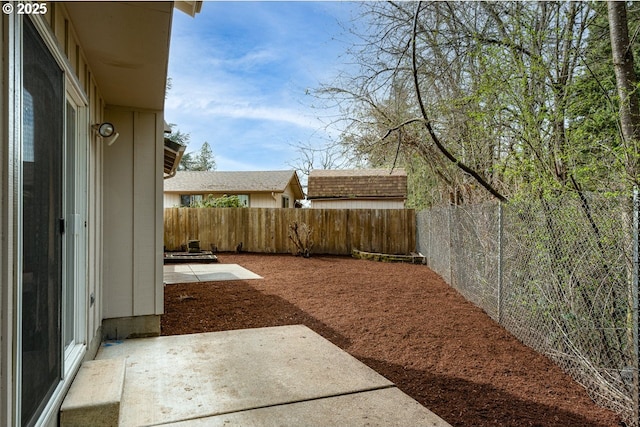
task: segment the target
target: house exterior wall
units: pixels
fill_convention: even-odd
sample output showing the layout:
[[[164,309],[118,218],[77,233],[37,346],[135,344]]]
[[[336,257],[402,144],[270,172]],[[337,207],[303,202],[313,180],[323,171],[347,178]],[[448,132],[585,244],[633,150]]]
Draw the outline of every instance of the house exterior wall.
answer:
[[[254,193],[249,195],[250,203],[250,207],[257,208],[277,208],[281,207],[280,202],[280,197],[281,193],[274,193],[274,196],[270,193]]]
[[[19,343],[20,303],[22,284],[21,256],[22,252],[22,165],[23,137],[21,129],[23,109],[22,92],[21,43],[24,20],[32,20],[40,37],[63,72],[66,101],[72,99],[77,109],[77,129],[74,164],[80,167],[65,169],[65,179],[74,181],[75,206],[67,212],[72,220],[67,224],[78,243],[72,268],[77,294],[74,303],[77,345],[71,358],[64,358],[62,378],[39,419],[38,425],[55,426],[60,405],[82,361],[94,358],[103,336],[103,325],[112,320],[122,327],[133,321],[141,334],[159,332],[159,315],[163,310],[162,267],[162,167],[164,121],[162,111],[151,111],[107,105],[102,94],[109,92],[98,85],[81,40],[77,35],[64,2],[47,2],[47,14],[33,16],[6,14],[0,15],[0,32],[2,55],[0,66],[0,132],[5,142],[0,147],[0,426],[13,426],[19,424]],[[108,147],[89,125],[111,120],[121,136],[113,145]]]
[[[295,198],[292,186],[289,184],[282,195],[279,196],[281,200],[283,195],[284,196],[288,197],[289,201],[288,206],[285,206],[289,208],[294,208],[295,206]],[[280,203],[279,206],[284,207]]]
[[[404,201],[400,200],[356,200],[334,199],[315,199],[310,201],[310,207],[313,209],[405,209]]]
[[[0,149],[0,228],[2,236],[0,240],[0,281],[2,288],[0,294],[0,335],[0,425],[10,426],[16,423],[16,404],[15,383],[20,380],[16,375],[18,356],[15,349],[19,307],[12,303],[19,297],[21,288],[20,261],[22,248],[20,200],[22,196],[21,167],[22,136],[20,130],[22,106],[17,95],[21,93],[21,35],[24,19],[32,19],[45,44],[62,69],[65,76],[66,95],[72,97],[77,105],[78,130],[75,161],[82,166],[74,174],[76,182],[75,191],[77,201],[73,210],[78,219],[77,235],[78,251],[75,269],[78,297],[84,300],[81,312],[77,313],[79,324],[77,331],[82,341],[73,360],[65,365],[64,377],[40,418],[42,425],[56,425],[58,408],[82,360],[93,359],[101,340],[102,308],[101,300],[102,290],[102,183],[103,147],[97,136],[89,131],[89,123],[104,121],[104,102],[100,89],[97,85],[63,3],[48,3],[48,12],[44,15],[30,17],[3,14],[0,20],[0,31],[2,39],[2,54],[0,88],[2,95],[0,106],[0,131],[5,142]],[[94,305],[88,302],[95,297]]]
[[[180,207],[180,195],[177,193],[166,193],[166,191],[163,195],[163,204],[164,208],[179,207]]]
[[[104,266],[103,275],[104,318],[108,319],[138,316],[159,316],[163,311],[162,266],[162,171],[160,167],[163,153],[163,135],[164,123],[162,111],[138,111],[114,107],[106,107],[105,116],[121,133],[116,143],[105,149],[104,172],[104,228],[110,230],[104,237]]]
[[[190,195],[192,202],[208,196],[219,197],[237,195],[241,197],[241,202],[248,207],[280,208],[285,207],[295,207],[295,202],[305,197],[295,170],[288,171],[178,171],[174,177],[164,180],[164,191],[163,204],[164,208],[180,207],[190,203],[180,197]],[[288,198],[288,206],[283,206],[283,198]]]
[[[282,196],[285,195],[289,197],[289,207],[294,207],[294,194],[290,186],[288,186],[285,192],[270,193],[248,193],[249,199],[249,207],[264,208],[278,208],[282,207],[281,202]],[[164,208],[180,207],[180,197],[180,193],[167,193],[165,192],[163,196],[163,204]],[[223,193],[218,194],[214,193],[193,193],[196,194],[212,194],[216,197],[220,197],[224,195]],[[181,194],[188,194],[187,192]]]

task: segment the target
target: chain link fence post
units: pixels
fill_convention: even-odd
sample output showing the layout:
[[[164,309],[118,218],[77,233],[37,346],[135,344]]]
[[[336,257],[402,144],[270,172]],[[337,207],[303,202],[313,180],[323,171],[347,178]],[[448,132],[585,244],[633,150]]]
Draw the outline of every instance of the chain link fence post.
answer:
[[[448,213],[447,218],[448,216],[448,223],[449,257],[449,284],[454,287],[455,287],[457,283],[454,283],[453,266],[453,243],[454,245],[453,238],[453,218],[454,210],[453,212],[454,206],[450,204],[447,209]]]
[[[498,311],[497,315],[499,324],[502,324],[503,302],[503,203],[499,201],[497,205],[498,207]]]
[[[640,362],[639,358],[638,331],[639,327],[638,322],[638,289],[640,261],[639,259],[640,253],[639,247],[640,215],[640,201],[637,187],[635,187],[633,193],[633,250],[632,273],[632,318],[633,360],[633,416],[636,426],[640,425],[640,398],[639,394],[640,384],[639,374]]]
[[[433,248],[432,238],[433,234],[432,215],[433,217],[433,208],[428,211],[428,229],[427,258],[427,265],[431,268],[433,264],[432,258]]]

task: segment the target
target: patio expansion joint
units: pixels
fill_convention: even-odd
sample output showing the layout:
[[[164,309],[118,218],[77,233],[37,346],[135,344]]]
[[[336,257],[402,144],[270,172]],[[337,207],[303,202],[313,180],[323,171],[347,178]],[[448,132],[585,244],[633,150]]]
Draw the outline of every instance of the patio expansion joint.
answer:
[[[306,402],[310,402],[339,397],[346,396],[375,391],[397,388],[395,384],[385,385],[361,389],[355,391],[331,394],[310,398],[289,401],[265,405],[260,405],[237,410],[232,410],[214,413],[213,414],[201,415],[190,418],[181,419],[179,422],[191,421],[204,418],[214,417],[237,413],[241,413],[259,409],[271,408]],[[155,427],[174,424],[178,421],[174,420],[150,425],[146,427]]]

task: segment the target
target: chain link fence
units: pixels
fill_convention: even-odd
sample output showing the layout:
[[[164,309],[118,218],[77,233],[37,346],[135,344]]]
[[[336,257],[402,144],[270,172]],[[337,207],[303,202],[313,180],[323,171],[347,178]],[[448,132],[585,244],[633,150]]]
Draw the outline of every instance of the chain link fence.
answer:
[[[638,206],[637,197],[566,194],[550,199],[435,208],[417,213],[417,248],[427,259],[428,265],[469,300],[483,309],[524,343],[550,358],[587,389],[594,401],[619,413],[627,425],[638,426]]]

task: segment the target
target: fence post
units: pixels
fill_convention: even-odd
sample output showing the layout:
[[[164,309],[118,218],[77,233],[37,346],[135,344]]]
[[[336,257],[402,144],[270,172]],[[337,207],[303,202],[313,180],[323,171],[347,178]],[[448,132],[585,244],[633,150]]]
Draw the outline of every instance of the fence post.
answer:
[[[453,229],[454,223],[453,225],[454,206],[449,204],[448,209],[448,215],[449,247],[449,285],[455,288],[457,286],[453,282],[453,246],[454,248],[453,241]]]
[[[503,203],[498,201],[498,323],[502,325],[503,305]]]
[[[434,207],[430,207],[428,214],[428,228],[429,232],[428,237],[428,247],[427,260],[427,264],[429,268],[433,268],[433,256],[432,258],[433,250],[433,219],[432,221]]]
[[[639,357],[638,332],[638,291],[640,260],[639,261],[640,252],[639,248],[640,214],[640,201],[637,187],[635,187],[633,193],[633,250],[632,273],[632,327],[633,349],[633,418],[636,425],[640,425],[640,398],[639,393],[640,383],[639,374],[640,362]]]

